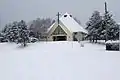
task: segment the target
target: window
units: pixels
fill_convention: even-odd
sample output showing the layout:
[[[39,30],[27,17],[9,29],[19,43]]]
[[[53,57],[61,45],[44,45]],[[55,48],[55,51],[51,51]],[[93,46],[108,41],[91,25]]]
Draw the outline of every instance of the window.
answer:
[[[67,15],[64,15],[64,17],[67,17]]]
[[[72,15],[69,16],[72,17]]]

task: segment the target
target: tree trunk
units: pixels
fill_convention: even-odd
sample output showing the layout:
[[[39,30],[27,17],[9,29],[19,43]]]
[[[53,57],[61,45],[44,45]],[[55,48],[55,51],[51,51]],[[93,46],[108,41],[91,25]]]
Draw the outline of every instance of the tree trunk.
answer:
[[[97,42],[97,38],[95,42],[96,44]]]
[[[95,40],[93,35],[93,42],[94,44],[94,40]]]
[[[90,38],[90,42],[92,42],[91,36]]]
[[[25,43],[23,41],[23,45],[25,48]]]
[[[93,44],[94,42],[94,37],[93,39]]]
[[[96,42],[94,43],[97,43],[97,35],[96,38]]]
[[[23,45],[25,48],[26,44],[26,41],[24,40]]]

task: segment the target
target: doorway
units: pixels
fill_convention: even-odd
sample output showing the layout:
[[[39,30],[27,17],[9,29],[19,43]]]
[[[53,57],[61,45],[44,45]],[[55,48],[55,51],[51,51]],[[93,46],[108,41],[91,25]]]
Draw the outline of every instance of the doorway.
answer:
[[[66,41],[67,39],[67,37],[65,36],[53,36],[53,41]]]

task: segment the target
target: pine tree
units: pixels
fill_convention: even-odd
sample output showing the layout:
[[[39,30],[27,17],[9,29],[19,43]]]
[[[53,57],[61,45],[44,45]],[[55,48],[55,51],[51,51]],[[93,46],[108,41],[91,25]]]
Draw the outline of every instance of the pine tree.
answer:
[[[29,29],[28,31],[27,26],[25,22],[26,21],[21,20],[18,25],[18,34],[19,32],[18,37],[18,43],[21,43],[24,47],[28,44],[26,43],[29,42]]]
[[[11,42],[16,42],[16,41],[18,37],[18,22],[13,22],[12,24],[6,25],[2,32],[5,34],[5,38],[9,40]]]
[[[117,36],[119,31],[119,27],[116,23],[112,17],[112,13],[111,15],[110,13],[107,9],[107,4],[105,1],[105,12],[103,16],[102,26],[101,30],[101,34],[100,34],[102,39],[106,40],[105,41],[109,40],[113,40],[117,39]]]
[[[107,11],[107,5],[105,2],[105,12],[103,16],[100,16],[99,12],[97,11],[95,11],[90,19],[87,23],[87,29],[86,27],[87,31],[88,29],[89,35],[90,40],[93,40],[93,43],[95,38],[97,40],[98,39],[102,40],[100,39],[108,41],[106,40],[114,40],[118,39],[119,33],[119,24],[118,26],[112,17],[112,14],[109,13],[109,11]]]
[[[10,33],[11,32],[10,34],[12,35],[10,35],[11,39],[12,42],[16,42],[18,38],[18,22],[13,22],[11,29]]]
[[[118,25],[117,23],[114,29],[114,34],[115,36],[114,35],[115,40],[119,40],[120,27],[119,23]]]
[[[97,43],[97,39],[99,39],[99,33],[100,35],[99,29],[101,26],[102,20],[102,16],[100,16],[100,12],[96,11],[95,10],[88,22],[86,23],[87,27],[86,29],[88,30],[89,34],[90,41],[93,40],[93,43],[95,39]]]
[[[10,29],[8,25],[5,25],[5,26],[2,30],[3,37],[8,40],[7,34],[9,30]]]
[[[5,35],[5,37],[9,42],[13,42],[11,41],[12,37],[11,34],[12,36],[11,32],[12,33],[11,31],[12,25],[11,23],[7,25],[6,25],[3,31]]]
[[[102,28],[103,26],[102,33],[103,37],[106,41],[109,40],[114,40],[116,35],[117,34],[114,34],[117,28],[117,24],[116,23],[112,17],[112,15],[108,12],[106,12],[103,17],[103,21]]]

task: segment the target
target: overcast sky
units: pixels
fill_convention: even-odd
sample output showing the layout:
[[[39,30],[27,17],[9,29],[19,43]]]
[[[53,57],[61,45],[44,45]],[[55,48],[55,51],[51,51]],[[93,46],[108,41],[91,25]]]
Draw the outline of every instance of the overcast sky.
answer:
[[[105,0],[0,0],[0,26],[3,26],[8,23],[14,21],[18,21],[22,19],[28,22],[29,21],[33,20],[39,17],[45,18],[48,17],[54,18],[56,15],[58,11],[62,14],[65,14],[63,13],[67,12],[78,18],[82,23],[84,25],[89,18],[93,12],[93,11],[97,10],[101,12],[102,14],[104,11],[104,4]],[[108,4],[109,11],[113,12],[114,18],[117,22],[120,22],[120,0],[107,0]]]

